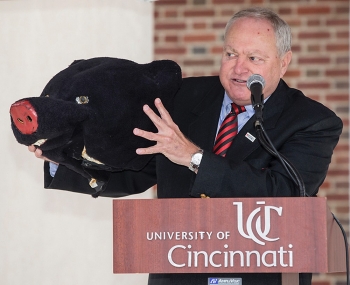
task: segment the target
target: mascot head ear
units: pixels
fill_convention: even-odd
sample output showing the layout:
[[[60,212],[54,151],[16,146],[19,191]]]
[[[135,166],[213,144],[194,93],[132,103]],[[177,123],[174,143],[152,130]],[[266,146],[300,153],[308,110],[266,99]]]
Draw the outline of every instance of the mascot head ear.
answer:
[[[170,94],[174,94],[180,87],[182,82],[182,74],[180,66],[176,62],[169,60],[162,60],[158,61],[154,61],[146,65],[148,71],[159,86],[159,88],[162,92],[166,92]]]
[[[70,66],[78,63],[82,61],[84,61],[84,59],[79,59],[81,60],[74,60],[70,65]]]

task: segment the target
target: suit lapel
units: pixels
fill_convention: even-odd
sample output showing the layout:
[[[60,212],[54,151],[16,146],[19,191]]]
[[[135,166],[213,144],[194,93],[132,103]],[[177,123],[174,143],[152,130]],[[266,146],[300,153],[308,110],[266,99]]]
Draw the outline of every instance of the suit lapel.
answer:
[[[256,131],[254,126],[256,119],[255,114],[243,127],[235,138],[230,148],[227,153],[226,157],[230,158],[231,161],[236,162],[244,160],[248,156],[256,149],[261,145],[258,140]],[[281,115],[284,108],[286,98],[286,94],[287,90],[285,83],[281,80],[276,90],[270,97],[266,102],[264,106],[263,113],[264,122],[263,123],[264,128],[267,132],[275,128],[279,118]],[[256,138],[253,142],[248,138],[251,135]]]
[[[218,83],[209,90],[202,101],[198,104],[196,106],[191,112],[198,117],[189,125],[189,136],[193,142],[197,144],[202,148],[206,150],[212,150],[216,134],[217,125],[220,112],[224,95],[224,90],[219,80]]]

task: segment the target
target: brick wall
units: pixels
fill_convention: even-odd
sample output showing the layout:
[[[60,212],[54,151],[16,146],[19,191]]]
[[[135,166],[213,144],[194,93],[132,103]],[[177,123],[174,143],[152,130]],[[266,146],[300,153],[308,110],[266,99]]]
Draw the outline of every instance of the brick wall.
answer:
[[[223,30],[228,19],[237,11],[254,5],[272,8],[291,26],[293,34],[293,60],[284,78],[290,86],[301,89],[306,95],[319,101],[333,110],[340,116],[344,124],[344,130],[333,157],[327,177],[319,192],[319,196],[327,196],[329,205],[348,233],[349,229],[349,182],[348,169],[349,147],[348,131],[349,117],[349,0],[172,0],[160,0],[155,3],[154,16],[155,20],[154,59],[171,59],[175,61],[181,66],[184,76],[217,75],[219,70],[222,48]],[[313,284],[324,285],[340,285],[345,284],[345,274],[314,275]]]

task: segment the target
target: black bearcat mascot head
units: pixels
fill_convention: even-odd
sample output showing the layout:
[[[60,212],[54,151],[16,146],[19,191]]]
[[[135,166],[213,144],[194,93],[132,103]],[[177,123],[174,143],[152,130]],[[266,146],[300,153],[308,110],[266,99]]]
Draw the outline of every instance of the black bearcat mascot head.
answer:
[[[35,145],[41,149],[44,156],[77,172],[87,178],[87,182],[96,190],[96,197],[103,189],[106,171],[141,170],[149,161],[152,156],[138,156],[135,151],[137,147],[150,147],[153,143],[132,134],[135,127],[154,132],[156,129],[150,119],[143,113],[142,108],[144,104],[153,105],[154,99],[159,97],[167,109],[171,110],[174,96],[181,85],[182,80],[181,69],[175,62],[168,60],[155,61],[145,64],[140,64],[124,59],[103,57],[84,60],[76,60],[71,65],[54,76],[48,83],[39,97],[24,98],[12,104],[10,110],[13,132],[18,142],[25,145]]]

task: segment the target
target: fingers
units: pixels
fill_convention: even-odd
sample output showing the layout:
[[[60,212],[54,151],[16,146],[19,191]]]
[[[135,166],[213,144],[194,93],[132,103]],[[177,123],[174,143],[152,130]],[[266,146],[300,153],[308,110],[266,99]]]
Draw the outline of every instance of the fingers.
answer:
[[[34,153],[36,157],[41,158],[42,158],[42,151],[40,149],[33,145],[29,145],[31,146],[28,146],[28,149],[29,151]]]
[[[155,142],[155,145],[149,147],[136,149],[136,154],[143,155],[161,153],[171,161],[174,163],[181,165],[188,166],[190,162],[192,154],[200,148],[195,145],[183,135],[179,128],[174,122],[159,98],[157,98],[154,103],[160,115],[157,115],[148,105],[144,105],[143,109],[145,113],[150,119],[156,127],[158,131],[157,133],[150,132],[136,128],[133,131],[134,135],[138,136],[151,141]]]
[[[28,146],[28,150],[33,153],[34,153],[35,157],[37,157],[37,158],[52,162],[52,163],[59,164],[55,162],[50,160],[43,156],[42,151],[42,150],[33,145],[29,145],[31,146]]]
[[[36,154],[34,155],[38,158],[42,158],[45,159],[42,155],[42,151],[40,149],[36,149],[34,153]]]
[[[155,146],[151,147],[145,148],[140,148],[136,149],[136,153],[139,155],[155,154],[160,152],[159,151],[157,147]]]
[[[137,148],[136,153],[140,155],[149,154],[162,153],[166,156],[171,153],[176,152],[176,150],[182,143],[182,134],[179,130],[177,125],[173,121],[169,113],[164,106],[159,98],[157,98],[154,103],[160,115],[160,116],[155,113],[148,105],[144,105],[143,109],[145,113],[150,119],[156,127],[158,131],[157,133],[150,132],[136,128],[132,131],[135,135],[156,143],[155,145],[150,147],[144,148]]]
[[[137,136],[144,138],[151,141],[157,141],[157,134],[150,132],[142,130],[138,128],[135,128],[133,131],[133,133]]]
[[[169,113],[159,98],[156,98],[155,101],[155,105],[162,119],[166,121],[167,124],[172,123],[173,121]]]
[[[158,98],[156,99],[155,100],[155,105],[160,115],[160,118],[148,105],[144,105],[143,110],[145,113],[151,120],[158,129],[160,132],[160,130],[165,128],[167,124],[169,126],[173,124],[173,121],[169,113],[164,106],[159,98]]]
[[[28,145],[28,150],[31,152],[35,152],[36,148],[34,145],[30,145],[29,147]]]
[[[156,114],[155,113],[148,105],[144,105],[143,108],[144,113],[150,118],[154,125],[158,128],[160,126],[161,122],[161,118]]]

